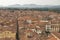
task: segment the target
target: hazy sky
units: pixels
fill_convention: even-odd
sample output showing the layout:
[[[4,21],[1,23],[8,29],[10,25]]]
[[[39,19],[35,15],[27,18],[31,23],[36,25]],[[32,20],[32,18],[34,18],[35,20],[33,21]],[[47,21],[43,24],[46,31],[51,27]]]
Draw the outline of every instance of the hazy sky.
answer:
[[[60,0],[0,0],[0,5],[4,5],[4,6],[16,4],[22,4],[20,5],[27,4],[32,4],[45,5],[60,5]]]

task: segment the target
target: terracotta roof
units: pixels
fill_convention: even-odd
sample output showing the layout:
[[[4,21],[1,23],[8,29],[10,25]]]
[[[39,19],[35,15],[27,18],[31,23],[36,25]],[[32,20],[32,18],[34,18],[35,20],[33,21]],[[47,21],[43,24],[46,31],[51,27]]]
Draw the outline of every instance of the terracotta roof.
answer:
[[[54,32],[53,33],[56,37],[60,39],[60,33]]]
[[[48,40],[57,40],[53,35],[49,35],[49,36]]]

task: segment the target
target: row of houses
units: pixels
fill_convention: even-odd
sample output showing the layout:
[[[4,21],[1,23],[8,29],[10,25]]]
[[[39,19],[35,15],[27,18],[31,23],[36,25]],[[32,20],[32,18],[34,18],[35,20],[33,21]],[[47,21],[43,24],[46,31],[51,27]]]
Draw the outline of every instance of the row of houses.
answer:
[[[38,35],[42,34],[42,32],[44,32],[45,30],[48,31],[48,30],[52,32],[59,32],[60,29],[59,28],[59,26],[56,23],[58,22],[55,22],[57,17],[58,18],[57,20],[60,19],[58,18],[59,17],[58,14],[56,15],[56,13],[55,14],[53,12],[47,12],[47,11],[31,11],[32,10],[24,11],[23,10],[21,11],[21,10],[14,10],[12,11],[12,10],[0,10],[0,14],[1,16],[0,16],[0,31],[2,31],[2,33],[10,33],[11,32],[11,33],[15,33],[15,35],[17,30],[16,29],[17,28],[16,20],[18,20],[18,25],[20,26],[18,27],[19,28],[19,40],[21,38],[21,40],[24,40],[25,38],[23,39],[23,37],[26,37],[27,39],[26,40],[31,40],[29,39],[31,36],[27,36],[30,35],[31,32],[33,35],[36,35],[30,39],[34,39],[37,40],[37,38],[39,38],[39,36]],[[50,24],[51,21],[54,21]],[[16,19],[16,17],[19,17]],[[51,18],[50,20],[49,18]],[[11,40],[13,40],[13,38]],[[8,32],[5,32],[8,31]],[[47,14],[47,13],[49,13]],[[53,16],[51,17],[51,16]],[[36,37],[36,36],[38,36]],[[42,38],[43,39],[43,37]],[[55,23],[55,24],[54,24]],[[5,34],[4,34],[5,35]],[[10,36],[10,35],[9,35]],[[16,36],[16,35],[15,36]],[[7,36],[6,36],[7,37]],[[36,39],[35,38],[36,38]]]

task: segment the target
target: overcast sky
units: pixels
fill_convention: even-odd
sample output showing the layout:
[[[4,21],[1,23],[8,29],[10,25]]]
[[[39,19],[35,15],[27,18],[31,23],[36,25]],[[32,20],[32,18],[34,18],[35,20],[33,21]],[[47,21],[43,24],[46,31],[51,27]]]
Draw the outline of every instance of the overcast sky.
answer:
[[[7,6],[8,5],[19,4],[23,5],[24,4],[32,4],[45,5],[60,5],[60,0],[0,0],[0,5]]]

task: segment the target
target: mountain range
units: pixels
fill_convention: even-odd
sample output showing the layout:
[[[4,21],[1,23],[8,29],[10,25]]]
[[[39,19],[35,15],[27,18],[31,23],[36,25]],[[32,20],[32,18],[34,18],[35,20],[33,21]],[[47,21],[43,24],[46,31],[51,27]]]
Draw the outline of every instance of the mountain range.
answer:
[[[7,8],[60,8],[60,5],[42,5],[30,4],[26,4],[22,5],[18,4],[13,4],[15,5],[10,5],[3,7],[5,6],[0,6],[0,7]]]

